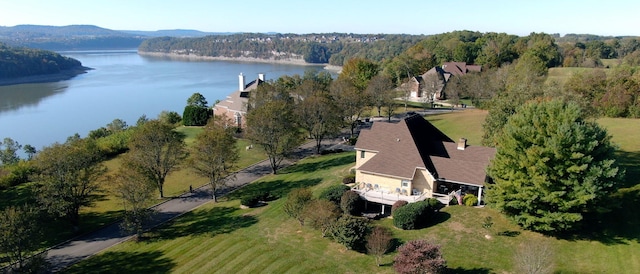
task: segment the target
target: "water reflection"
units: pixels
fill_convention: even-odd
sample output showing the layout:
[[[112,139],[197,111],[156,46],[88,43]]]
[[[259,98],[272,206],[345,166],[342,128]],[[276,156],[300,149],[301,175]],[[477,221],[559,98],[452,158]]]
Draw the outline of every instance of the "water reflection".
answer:
[[[42,100],[46,98],[66,91],[69,87],[67,81],[58,81],[60,82],[44,83],[21,84],[6,86],[0,86],[0,116],[3,112],[14,111],[28,107],[37,107]]]

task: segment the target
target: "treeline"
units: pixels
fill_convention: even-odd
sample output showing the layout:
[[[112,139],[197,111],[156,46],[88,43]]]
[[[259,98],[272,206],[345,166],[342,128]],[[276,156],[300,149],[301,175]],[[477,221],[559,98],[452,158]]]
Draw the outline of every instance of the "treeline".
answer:
[[[243,33],[241,34],[210,36],[198,38],[185,38],[163,37],[146,40],[140,45],[139,50],[145,52],[155,52],[181,54],[193,54],[203,56],[248,57],[270,59],[302,58],[309,63],[327,63],[341,66],[347,60],[354,57],[359,57],[377,61],[381,61],[397,55],[410,47],[426,36],[385,34],[375,35],[367,35],[336,33],[318,34],[277,34]]]
[[[532,33],[526,37],[494,32],[484,33],[469,31],[455,31],[431,36],[413,35],[365,35],[334,33],[318,34],[267,34],[249,33],[191,38],[180,38],[164,37],[145,40],[139,48],[140,51],[209,56],[244,57],[281,59],[286,58],[302,58],[309,63],[327,63],[341,66],[350,58],[363,58],[387,64],[393,67],[388,69],[415,75],[443,62],[456,61],[477,64],[487,67],[498,67],[505,63],[510,63],[522,56],[525,52],[531,50],[533,54],[541,58],[547,67],[569,66],[578,67],[601,67],[603,59],[634,57],[632,62],[637,62],[640,39],[636,37],[603,37],[597,36],[584,38],[576,35],[561,38],[556,35],[541,33]]]
[[[0,79],[5,79],[18,77],[58,73],[64,70],[76,68],[82,66],[81,62],[75,59],[63,56],[57,53],[49,51],[25,48],[13,47],[8,46],[0,42]]]

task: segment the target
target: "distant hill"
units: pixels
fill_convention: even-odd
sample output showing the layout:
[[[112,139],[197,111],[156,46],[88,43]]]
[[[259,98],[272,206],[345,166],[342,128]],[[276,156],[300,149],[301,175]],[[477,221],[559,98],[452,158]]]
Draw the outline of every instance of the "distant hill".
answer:
[[[121,30],[120,32],[141,36],[156,37],[166,37],[164,36],[173,37],[202,37],[210,35],[227,35],[236,34],[233,32],[204,32],[196,30],[182,29],[174,29],[172,30],[164,30],[150,31],[128,30]]]
[[[74,50],[97,49],[124,49],[137,48],[147,37],[119,31],[107,29],[91,25],[50,26],[36,25],[18,25],[11,27],[0,27],[0,41],[8,45],[50,50]]]
[[[78,60],[60,55],[60,54],[50,51],[35,49],[31,49],[23,47],[13,47],[0,43],[0,85],[4,80],[30,76],[43,75],[50,75],[72,70],[81,71],[86,70]]]

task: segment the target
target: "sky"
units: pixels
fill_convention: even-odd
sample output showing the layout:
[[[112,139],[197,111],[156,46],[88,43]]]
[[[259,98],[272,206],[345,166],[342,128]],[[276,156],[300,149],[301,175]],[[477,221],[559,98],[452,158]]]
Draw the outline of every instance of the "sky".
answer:
[[[526,37],[530,32],[591,34],[607,36],[640,36],[640,0],[610,0],[606,1],[584,0],[484,0],[451,0],[445,1],[421,0],[417,1],[345,0],[294,1],[290,0],[245,0],[241,2],[226,0],[7,0],[0,0],[0,26],[12,26],[24,24],[61,26],[79,24],[93,25],[114,30],[141,30],[192,29],[210,32],[271,32],[304,34],[309,33],[328,33],[332,32],[370,34],[438,34],[458,30],[467,30],[483,32],[502,32]]]

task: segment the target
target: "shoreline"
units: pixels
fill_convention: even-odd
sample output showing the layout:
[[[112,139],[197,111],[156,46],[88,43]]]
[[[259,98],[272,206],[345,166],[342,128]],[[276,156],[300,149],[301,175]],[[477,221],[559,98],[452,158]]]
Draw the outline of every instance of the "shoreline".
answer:
[[[142,56],[160,57],[178,60],[201,61],[229,61],[236,62],[259,63],[285,64],[289,65],[310,66],[323,66],[324,69],[334,71],[339,71],[343,68],[340,66],[329,65],[328,63],[308,63],[301,59],[286,58],[280,59],[271,58],[267,59],[250,57],[233,57],[215,56],[217,57],[209,56],[204,56],[189,54],[190,55],[173,53],[150,52],[137,51],[137,53]]]
[[[54,74],[45,74],[26,76],[15,78],[4,79],[0,79],[0,86],[6,86],[22,84],[45,83],[52,82],[56,82],[61,81],[68,80],[78,75],[86,73],[90,70],[94,69],[87,67],[81,66],[72,69],[64,70]]]

